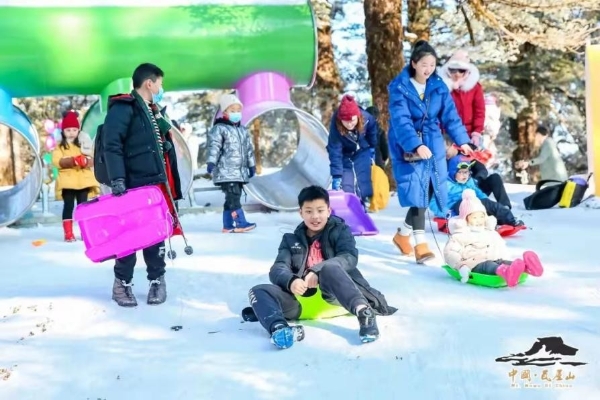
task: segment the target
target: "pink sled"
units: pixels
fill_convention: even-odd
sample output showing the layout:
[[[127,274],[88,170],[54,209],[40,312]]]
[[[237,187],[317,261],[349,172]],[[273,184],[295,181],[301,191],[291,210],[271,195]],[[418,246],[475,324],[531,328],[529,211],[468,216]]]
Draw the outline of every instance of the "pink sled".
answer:
[[[173,224],[167,203],[160,189],[154,185],[128,190],[123,196],[104,195],[77,206],[73,217],[78,223],[86,249],[85,254],[90,260],[97,263],[116,258],[121,258],[168,239],[172,235]]]

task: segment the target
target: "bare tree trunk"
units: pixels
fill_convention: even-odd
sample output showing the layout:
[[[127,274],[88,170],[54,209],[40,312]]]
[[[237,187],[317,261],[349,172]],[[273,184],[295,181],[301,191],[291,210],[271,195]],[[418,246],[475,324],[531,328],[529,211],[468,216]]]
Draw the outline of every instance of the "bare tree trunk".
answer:
[[[368,60],[368,70],[371,83],[371,91],[374,105],[380,110],[379,123],[381,127],[387,135],[389,125],[389,114],[388,105],[389,95],[387,87],[394,77],[399,74],[404,64],[402,52],[402,31],[401,12],[402,0],[364,0],[366,38],[366,49]],[[391,188],[395,189],[395,182],[388,167],[387,173],[390,180]]]
[[[408,17],[407,22],[407,31],[412,34],[416,35],[415,41],[421,39],[429,41],[430,37],[431,14],[429,6],[429,0],[407,0],[407,11]]]
[[[14,161],[12,156],[13,152],[11,137],[11,130],[5,125],[0,125],[0,186],[12,186],[16,184],[14,177],[15,175]]]
[[[260,133],[261,125],[260,121],[257,117],[253,122],[250,128],[251,133],[253,142],[255,158],[256,168],[256,174],[258,175],[262,174],[262,161],[261,156],[260,137]]]
[[[528,102],[528,106],[521,110],[517,116],[516,120],[511,123],[509,132],[512,140],[516,143],[516,147],[512,153],[512,159],[513,163],[520,160],[526,160],[531,158],[535,148],[534,142],[539,118],[537,104],[540,94],[535,85],[535,72],[531,67],[529,60],[533,59],[536,48],[532,45],[527,43],[522,46],[518,59],[509,67],[510,73],[509,84],[515,87],[518,93],[525,97]],[[535,182],[538,170],[537,169],[529,172]]]
[[[315,89],[320,101],[318,107],[320,111],[322,123],[328,128],[332,115],[338,103],[338,97],[344,86],[338,69],[334,59],[334,49],[331,37],[331,6],[327,0],[309,0],[315,12],[317,22],[318,44],[318,63]]]

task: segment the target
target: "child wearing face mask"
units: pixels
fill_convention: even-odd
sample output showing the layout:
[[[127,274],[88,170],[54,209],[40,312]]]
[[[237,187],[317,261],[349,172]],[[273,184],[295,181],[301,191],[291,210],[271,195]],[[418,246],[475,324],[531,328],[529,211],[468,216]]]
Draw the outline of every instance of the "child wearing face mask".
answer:
[[[471,272],[489,275],[498,275],[505,279],[509,287],[517,286],[520,275],[524,272],[535,277],[543,275],[543,267],[537,254],[531,251],[524,251],[522,258],[518,258],[513,261],[506,261],[506,244],[495,228],[497,223],[495,217],[486,215],[486,209],[471,188],[463,191],[458,217],[451,218],[448,225],[450,237],[444,249],[444,257],[446,264],[459,271],[461,276],[461,282],[467,283]]]
[[[254,150],[248,129],[241,124],[243,104],[234,94],[224,94],[219,100],[222,117],[218,118],[208,134],[207,152],[208,150],[207,173],[212,174],[215,185],[220,186],[225,195],[225,200],[223,212],[223,233],[238,233],[250,231],[255,228],[256,224],[247,221],[241,205],[241,196],[243,187],[256,173]]]
[[[80,124],[78,120],[78,114],[74,111],[68,111],[64,116],[62,123],[61,142],[52,152],[52,164],[58,168],[58,175],[55,184],[55,198],[64,202],[62,217],[64,234],[64,241],[71,242],[76,241],[73,231],[73,214],[75,203],[80,204],[99,194],[99,184],[96,180],[92,171],[93,161],[91,154],[91,143],[86,140],[81,144],[80,136],[90,138],[85,134],[80,133]]]
[[[369,209],[370,199],[373,195],[373,189],[371,177],[371,167],[375,158],[375,150],[377,146],[378,126],[374,117],[359,107],[352,95],[346,95],[342,98],[340,106],[333,116],[330,127],[327,147],[330,163],[330,172],[333,179],[332,184],[332,189],[358,194],[367,210]]]

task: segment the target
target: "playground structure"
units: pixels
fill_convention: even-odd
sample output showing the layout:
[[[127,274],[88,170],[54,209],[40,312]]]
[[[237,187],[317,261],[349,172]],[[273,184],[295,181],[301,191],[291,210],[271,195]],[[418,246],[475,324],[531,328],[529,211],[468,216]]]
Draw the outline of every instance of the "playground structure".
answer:
[[[596,196],[600,196],[600,97],[600,76],[598,72],[600,69],[600,45],[588,45],[586,46],[585,71],[586,93],[586,111],[587,133],[587,148],[588,172],[597,171],[593,175],[593,189]]]
[[[316,75],[317,57],[316,24],[312,9],[306,0],[197,0],[161,0],[142,7],[132,0],[72,0],[67,7],[59,0],[24,0],[16,2],[0,0],[0,52],[4,60],[0,68],[0,122],[25,139],[35,158],[27,176],[11,188],[0,192],[0,226],[10,225],[21,218],[35,204],[42,188],[43,166],[40,156],[41,146],[37,131],[26,115],[12,104],[12,99],[22,97],[70,95],[100,95],[100,100],[93,105],[82,120],[82,130],[94,137],[106,114],[107,100],[110,95],[130,91],[132,69],[144,62],[153,62],[165,71],[165,90],[172,91],[234,88],[245,106],[243,123],[248,125],[267,112],[275,110],[293,110],[301,127],[298,148],[289,164],[276,173],[253,178],[246,190],[265,206],[278,210],[297,210],[296,195],[307,183],[328,187],[330,180],[326,149],[327,130],[315,117],[295,107],[290,98],[290,88],[312,86]],[[183,189],[188,191],[192,183],[191,158],[183,137],[176,131],[175,139]]]

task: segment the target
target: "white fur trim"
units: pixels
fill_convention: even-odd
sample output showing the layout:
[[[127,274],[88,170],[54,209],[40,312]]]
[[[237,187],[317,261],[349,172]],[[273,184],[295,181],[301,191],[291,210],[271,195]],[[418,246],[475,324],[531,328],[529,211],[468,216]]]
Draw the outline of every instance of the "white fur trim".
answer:
[[[468,228],[466,220],[462,219],[458,217],[454,217],[449,219],[447,223],[448,225],[448,231],[450,234],[454,234],[466,231]]]
[[[480,73],[478,68],[474,64],[470,63],[464,68],[469,70],[468,75],[459,90],[467,92],[473,89],[480,80]],[[451,92],[453,89],[453,83],[448,70],[452,67],[448,65],[457,61],[450,61],[445,64],[439,68],[438,74],[443,80]]]

